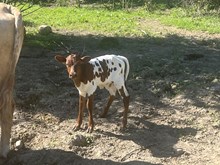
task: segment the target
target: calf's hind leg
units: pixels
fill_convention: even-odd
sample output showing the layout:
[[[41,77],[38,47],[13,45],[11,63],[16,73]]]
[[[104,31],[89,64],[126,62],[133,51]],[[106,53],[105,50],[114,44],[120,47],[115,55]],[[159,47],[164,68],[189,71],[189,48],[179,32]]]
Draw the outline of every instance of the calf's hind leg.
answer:
[[[108,99],[107,105],[105,107],[103,112],[100,116],[101,118],[105,118],[111,105],[115,98],[116,92],[117,91],[115,87],[114,88],[113,84],[108,88],[106,88],[109,92],[110,95]]]
[[[111,95],[110,94],[106,107],[105,107],[103,112],[100,116],[101,118],[105,118],[111,105],[115,98],[115,96]]]
[[[125,129],[127,124],[127,117],[129,105],[130,97],[128,92],[124,84],[118,91],[121,96],[123,100],[124,108],[123,119],[122,123],[123,129]]]

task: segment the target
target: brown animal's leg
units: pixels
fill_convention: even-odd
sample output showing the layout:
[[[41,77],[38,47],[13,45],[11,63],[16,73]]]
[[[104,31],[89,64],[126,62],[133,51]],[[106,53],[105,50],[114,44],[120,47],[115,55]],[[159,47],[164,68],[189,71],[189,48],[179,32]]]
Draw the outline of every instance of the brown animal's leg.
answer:
[[[74,131],[80,130],[79,129],[82,123],[83,113],[85,106],[86,98],[80,95],[79,98],[79,109],[77,121],[74,127]]]
[[[1,152],[1,156],[5,157],[6,158],[8,153],[10,149],[10,144],[11,132],[13,116],[14,108],[14,103],[13,98],[10,98],[10,96],[5,96],[3,97],[8,97],[5,103],[7,105],[3,107],[5,109],[1,109],[1,146],[0,148]],[[10,101],[8,100],[13,99]]]
[[[103,112],[100,116],[101,118],[105,118],[112,103],[115,98],[115,96],[114,95],[110,95],[106,106]]]
[[[127,90],[125,86],[122,86],[121,90],[120,88],[119,90],[119,94],[122,96],[124,105],[123,121],[122,123],[123,125],[123,129],[125,129],[127,124],[127,118],[129,103],[130,97]]]
[[[88,127],[87,132],[90,133],[93,131],[94,125],[93,116],[92,115],[93,111],[93,107],[94,95],[90,95],[92,96],[89,96],[87,104],[87,106],[89,117]]]

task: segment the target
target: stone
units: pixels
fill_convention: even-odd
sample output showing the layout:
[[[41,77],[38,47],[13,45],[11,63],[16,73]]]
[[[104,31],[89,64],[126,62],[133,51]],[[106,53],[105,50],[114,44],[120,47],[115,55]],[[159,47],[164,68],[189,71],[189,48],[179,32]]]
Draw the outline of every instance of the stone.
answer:
[[[47,35],[51,33],[52,33],[52,28],[50,26],[46,25],[43,25],[39,26],[39,33],[43,35]]]
[[[24,144],[22,141],[23,140],[20,140],[16,141],[15,145],[15,149],[18,150],[22,148],[23,148]]]
[[[80,147],[85,146],[87,145],[87,140],[85,136],[81,135],[75,135],[71,140],[69,143],[69,147],[71,148],[73,146],[82,146]]]

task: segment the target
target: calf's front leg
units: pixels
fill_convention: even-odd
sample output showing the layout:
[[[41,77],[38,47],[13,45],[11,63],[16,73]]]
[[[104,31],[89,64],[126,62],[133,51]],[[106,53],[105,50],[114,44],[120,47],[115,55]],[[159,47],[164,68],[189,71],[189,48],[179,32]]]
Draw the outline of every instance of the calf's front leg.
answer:
[[[90,133],[93,131],[94,126],[93,115],[92,117],[93,113],[92,115],[93,111],[93,105],[94,95],[92,95],[88,97],[87,107],[89,116],[89,119],[87,132]]]
[[[74,127],[74,131],[75,131],[79,130],[82,123],[83,113],[85,106],[85,104],[86,98],[80,95],[79,98],[79,109],[78,114],[77,121]]]

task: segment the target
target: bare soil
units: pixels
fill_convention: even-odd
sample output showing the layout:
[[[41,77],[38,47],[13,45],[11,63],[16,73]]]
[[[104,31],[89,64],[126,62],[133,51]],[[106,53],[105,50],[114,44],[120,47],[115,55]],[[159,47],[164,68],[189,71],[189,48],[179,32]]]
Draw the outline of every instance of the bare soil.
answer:
[[[93,35],[71,32],[72,38],[71,46],[79,50],[85,49],[85,54],[93,57],[105,54],[119,54],[128,57],[131,67],[130,75],[127,84],[131,96],[130,111],[128,118],[128,128],[124,131],[120,130],[122,119],[123,105],[120,96],[113,103],[106,119],[99,118],[109,94],[104,90],[96,90],[94,114],[95,126],[94,132],[90,134],[86,132],[88,117],[87,111],[85,111],[82,130],[74,132],[73,127],[76,121],[78,104],[78,92],[68,77],[64,66],[54,61],[54,55],[65,52],[59,49],[53,50],[47,50],[43,48],[29,47],[24,45],[20,59],[17,67],[15,93],[17,108],[14,114],[14,123],[11,142],[12,148],[7,160],[0,160],[0,164],[9,165],[55,165],[88,164],[104,165],[129,164],[133,165],[152,164],[177,164],[216,165],[220,163],[220,44],[220,35],[209,34],[202,32],[192,32],[162,25],[155,21],[144,20],[140,25],[150,30],[156,37],[134,38],[117,38],[119,46],[103,48],[99,46],[104,36]]]

